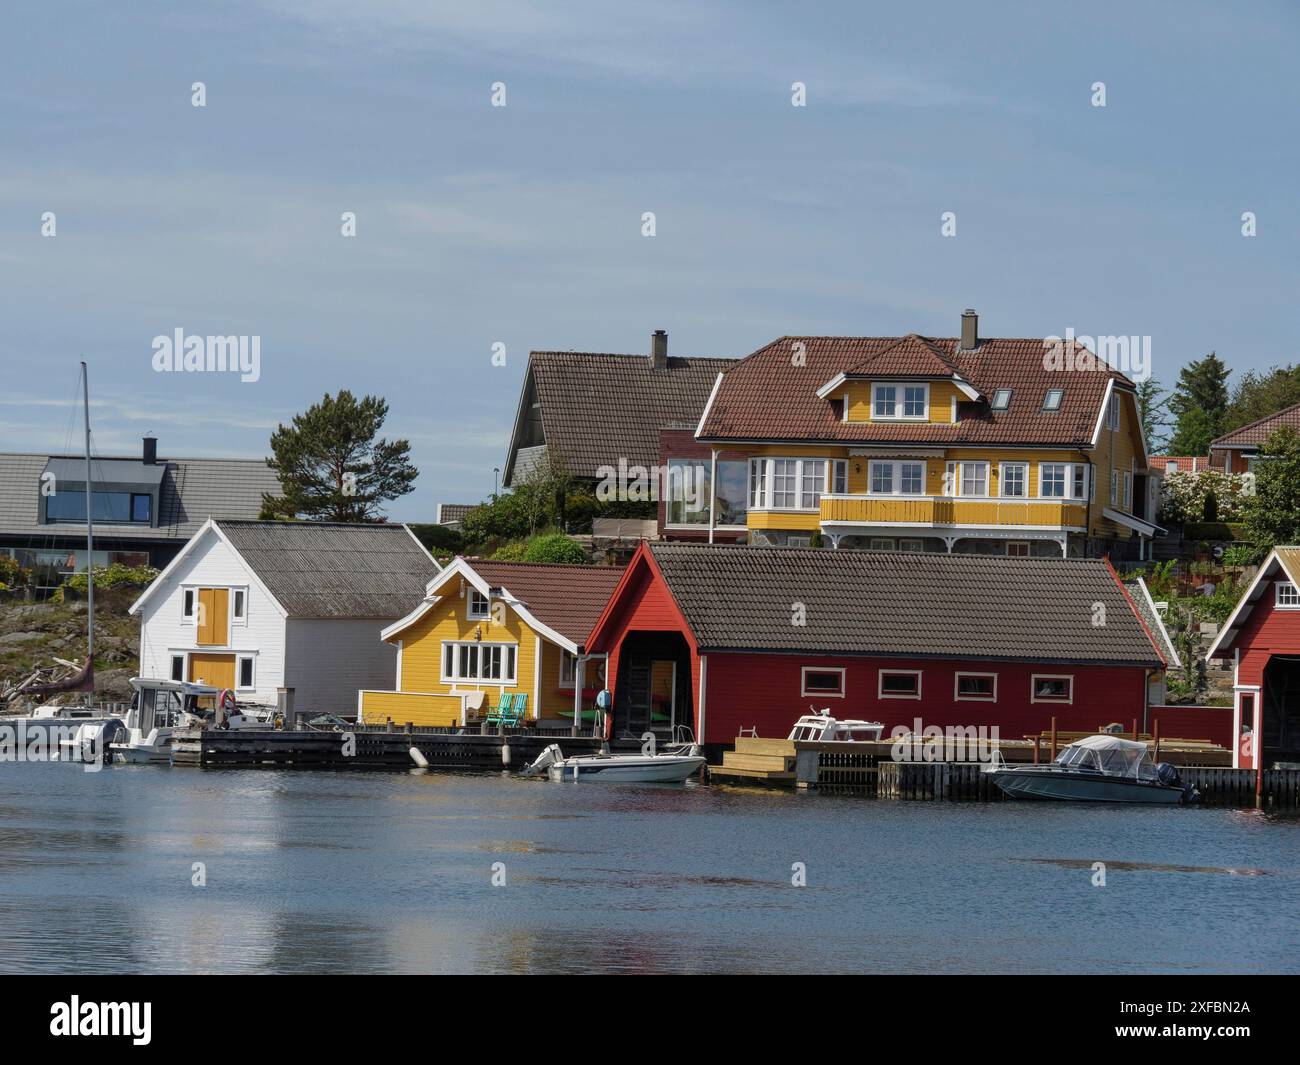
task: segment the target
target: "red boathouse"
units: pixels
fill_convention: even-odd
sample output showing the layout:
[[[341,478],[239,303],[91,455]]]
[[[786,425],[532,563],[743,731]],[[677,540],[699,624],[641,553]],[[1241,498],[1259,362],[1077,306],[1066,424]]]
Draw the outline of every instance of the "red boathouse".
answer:
[[[828,708],[835,717],[883,721],[887,736],[895,726],[994,726],[1009,740],[1049,728],[1053,716],[1060,730],[1092,731],[1114,722],[1149,727],[1148,682],[1162,676],[1171,650],[1106,561],[655,543],[641,545],[586,643],[589,654],[608,653],[613,695],[613,735],[635,735],[673,722],[691,724],[702,743],[730,746],[741,729],[783,738],[799,715]],[[1167,735],[1193,735],[1182,715],[1161,730]],[[1200,729],[1221,742],[1227,739],[1227,711],[1220,711],[1223,728]]]
[[[1300,763],[1300,546],[1278,547],[1270,554],[1206,656],[1231,660],[1234,668],[1234,706],[1233,711],[1234,767],[1259,769],[1272,768],[1279,763]]]

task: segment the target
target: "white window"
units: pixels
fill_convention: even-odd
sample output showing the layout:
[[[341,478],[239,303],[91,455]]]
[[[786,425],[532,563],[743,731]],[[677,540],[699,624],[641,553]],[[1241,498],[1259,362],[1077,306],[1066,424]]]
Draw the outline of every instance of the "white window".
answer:
[[[810,533],[809,535],[789,535],[786,541],[786,546],[792,548],[810,548],[812,542]]]
[[[1041,463],[1039,467],[1039,497],[1044,498],[1068,498],[1081,499],[1085,497],[1086,465],[1078,463]]]
[[[174,681],[181,681],[185,680],[185,654],[174,654],[170,656],[170,679]]]
[[[826,486],[827,464],[825,459],[760,458],[751,460],[750,489],[750,506],[755,509],[816,510]]]
[[[898,551],[918,553],[924,552],[924,542],[920,539],[899,539]]]
[[[182,614],[184,619],[188,620],[192,620],[195,615],[196,594],[194,589],[183,589],[183,603]]]
[[[895,550],[895,541],[891,538],[871,538],[869,549],[873,551],[891,551]]]
[[[246,621],[247,594],[244,588],[231,589],[231,615],[233,620],[239,622]]]
[[[1123,507],[1126,511],[1131,509],[1132,481],[1132,474],[1126,471],[1123,476]]]
[[[1073,675],[1032,675],[1031,680],[1031,702],[1072,703]]]
[[[837,494],[848,494],[848,460],[834,460],[832,468],[833,474],[832,493]]]
[[[1110,502],[1112,506],[1117,505],[1119,493],[1119,472],[1112,469],[1110,481]]]
[[[1170,461],[1166,463],[1166,473],[1172,474],[1178,472],[1178,463],[1175,461]]]
[[[920,495],[924,493],[925,488],[926,466],[924,462],[906,461],[901,462],[873,461],[869,463],[870,475],[870,494],[888,494]]]
[[[1000,411],[1008,409],[1013,395],[1013,390],[1008,388],[1002,388],[996,390],[991,406],[993,410],[998,410]]]
[[[586,689],[603,689],[605,685],[605,669],[606,659],[602,657],[587,658],[583,668],[583,684]],[[566,650],[562,650],[559,677],[559,687],[571,689],[574,687],[577,661],[576,656]]]
[[[999,477],[1000,487],[1000,494],[1004,497],[1024,498],[1027,494],[1028,464],[1024,463],[1001,463]]]
[[[921,671],[903,670],[887,670],[883,669],[878,671],[878,696],[882,699],[910,699],[919,700],[921,696]]]
[[[483,681],[512,685],[516,682],[517,645],[513,644],[492,643],[473,641],[445,641],[443,645],[443,674],[441,679],[445,682],[470,681]]]
[[[1108,420],[1108,427],[1113,430],[1117,430],[1120,426],[1120,398],[1118,394],[1112,394],[1110,400],[1107,414]]]
[[[986,497],[988,493],[988,462],[961,462],[960,466],[961,472],[960,495],[966,497]]]
[[[1276,607],[1283,609],[1300,609],[1300,592],[1295,585],[1289,582],[1276,582]]]
[[[255,657],[250,655],[239,655],[236,660],[236,684],[238,689],[247,690],[255,687],[255,678],[254,669]]]
[[[1051,389],[1046,392],[1043,403],[1043,410],[1047,412],[1054,412],[1060,409],[1062,403],[1064,391],[1061,389]]]
[[[927,420],[929,415],[929,384],[873,384],[872,417],[876,420]]]
[[[997,674],[957,672],[955,676],[954,701],[979,701],[996,702]]]
[[[468,592],[468,606],[467,615],[469,619],[481,620],[490,618],[490,602],[489,597],[478,590],[471,587]]]
[[[845,694],[845,669],[829,667],[803,667],[801,673],[801,696],[844,698]]]

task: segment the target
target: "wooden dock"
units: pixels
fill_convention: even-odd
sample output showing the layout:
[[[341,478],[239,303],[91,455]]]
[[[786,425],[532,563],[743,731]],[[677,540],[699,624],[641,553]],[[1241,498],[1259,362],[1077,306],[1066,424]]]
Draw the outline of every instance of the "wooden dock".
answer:
[[[548,744],[558,742],[566,753],[585,754],[599,749],[600,741],[589,737],[561,737],[518,730],[499,736],[437,728],[402,728],[391,731],[382,727],[359,726],[345,731],[249,729],[239,730],[178,729],[173,736],[173,764],[191,766],[292,766],[316,768],[415,768],[410,748],[415,747],[426,760],[430,769],[517,770],[529,764]]]

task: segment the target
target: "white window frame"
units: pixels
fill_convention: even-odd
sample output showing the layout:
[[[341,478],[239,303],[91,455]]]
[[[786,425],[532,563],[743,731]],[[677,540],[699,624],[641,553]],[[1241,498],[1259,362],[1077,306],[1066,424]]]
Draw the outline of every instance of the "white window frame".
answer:
[[[1042,412],[1051,413],[1059,412],[1063,404],[1064,394],[1064,388],[1055,388],[1046,390],[1043,401]],[[1048,403],[1054,395],[1056,397],[1054,404]]]
[[[466,599],[466,620],[491,620],[491,595],[485,595],[472,585],[468,585]],[[482,599],[484,606],[481,612],[476,610],[475,603],[476,597]]]
[[[188,654],[183,652],[169,652],[169,658],[168,675],[170,679],[175,680],[183,681],[187,680]],[[175,677],[175,665],[178,659],[181,665],[179,678]]]
[[[846,667],[839,667],[802,666],[801,671],[801,696],[805,697],[846,698]],[[838,673],[840,679],[839,692],[833,692],[816,689],[810,690],[807,685],[807,676],[810,672],[823,673]]]
[[[970,701],[992,703],[997,703],[998,673],[959,671],[954,674],[954,701]],[[966,677],[981,678],[991,678],[993,683],[992,694],[988,696],[980,695],[964,695],[960,693],[960,685],[961,679]]]
[[[750,459],[750,510],[798,513],[817,513],[820,507],[820,497],[825,494],[830,461],[824,457],[796,458],[785,456],[762,456]],[[796,506],[778,506],[773,503],[775,496],[775,472],[777,462],[791,462],[795,464],[793,496]],[[814,464],[820,464],[820,483],[805,484],[807,477],[817,477]],[[814,493],[814,504],[810,506],[801,506],[805,493]]]
[[[236,587],[228,588],[229,602],[229,620],[231,625],[247,626],[248,622],[249,593],[247,587]],[[242,600],[242,611],[236,612],[236,606],[237,598]]]
[[[197,627],[198,603],[198,587],[181,587],[181,616],[183,625]]]
[[[1131,472],[1125,472],[1123,475],[1123,508],[1127,511],[1131,511],[1132,499],[1132,482],[1133,476]]]
[[[874,551],[892,551],[896,550],[896,541],[892,538],[872,537],[869,542],[869,550]]]
[[[831,467],[831,494],[848,494],[848,459],[833,459]]]
[[[1008,388],[1000,388],[995,391],[993,399],[990,405],[992,410],[1003,411],[1008,410],[1014,394],[1014,389]],[[1005,396],[1005,400],[1001,399]]]
[[[519,646],[517,642],[503,641],[443,640],[440,647],[440,682],[447,684],[471,684],[479,686],[510,687],[518,686]],[[482,677],[484,660],[481,648],[502,648],[502,676],[498,678]],[[476,658],[478,676],[459,675],[459,663],[461,659],[461,649],[466,647],[479,648]],[[447,651],[449,647],[455,648],[452,658],[458,675],[447,674]],[[512,657],[506,652],[510,649],[515,650]],[[508,672],[507,667],[513,664],[513,670]]]
[[[1073,705],[1074,675],[1042,674],[1031,674],[1031,703],[1038,703],[1060,705]],[[1041,697],[1036,696],[1037,680],[1063,680],[1068,682],[1068,693],[1065,698]]]
[[[1000,498],[1025,499],[1029,498],[1029,485],[1030,475],[1028,462],[1020,461],[999,462],[999,494]],[[1011,494],[1006,491],[1007,479],[1007,470],[1016,469],[1020,470],[1020,483],[1022,491],[1018,494]]]
[[[1120,409],[1120,398],[1118,394],[1112,393],[1108,406],[1107,417],[1108,428],[1112,430],[1119,429],[1121,420]]]
[[[558,688],[572,690],[575,684],[577,656],[565,649],[560,647],[561,652],[559,674],[557,680]],[[592,672],[593,663],[606,663],[607,657],[603,655],[588,656],[584,670],[584,684],[596,675]]]
[[[918,538],[903,538],[898,541],[898,550],[903,552],[916,553],[925,553],[924,539]],[[910,547],[903,545],[915,545]]]
[[[1110,505],[1114,506],[1118,505],[1119,489],[1119,472],[1116,470],[1112,470],[1110,480]]]
[[[986,460],[958,461],[957,489],[959,498],[989,498],[990,463]],[[985,490],[981,493],[972,493],[968,494],[965,490],[966,473],[967,467],[982,467],[982,481]]]
[[[928,382],[896,382],[885,381],[872,383],[871,404],[871,421],[905,421],[922,422],[930,420],[930,387]],[[921,414],[906,414],[906,389],[921,389],[923,394]],[[893,389],[892,413],[879,413],[878,408],[878,392],[884,389]]]
[[[878,699],[892,699],[918,701],[922,698],[922,670],[892,669],[882,668],[878,671]],[[883,686],[885,675],[910,675],[916,678],[916,690],[915,694],[886,693]]]
[[[1275,608],[1285,610],[1300,610],[1300,591],[1295,584],[1288,581],[1277,581],[1275,585]]]
[[[867,495],[878,496],[904,496],[912,498],[925,497],[928,480],[928,464],[923,460],[904,459],[900,460],[868,460]],[[921,470],[921,487],[919,492],[902,492],[902,466],[919,466]],[[890,469],[890,489],[887,493],[875,490],[875,470],[882,467]]]
[[[257,670],[256,653],[250,652],[241,652],[235,654],[235,691],[250,691],[255,690],[257,682]],[[242,666],[245,661],[250,662],[251,672],[251,679],[248,685],[241,684],[242,672]]]
[[[1009,540],[1007,543],[1007,557],[1031,557],[1030,553],[1031,549],[1030,541],[1018,540]],[[1026,552],[1022,555],[1018,554],[1013,555],[1010,548],[1014,546],[1024,547]]]
[[[1039,462],[1037,498],[1067,501],[1083,501],[1087,499],[1088,485],[1087,464],[1064,462]],[[1065,495],[1046,495],[1043,491],[1045,480],[1044,471],[1050,467],[1058,467],[1063,469]]]

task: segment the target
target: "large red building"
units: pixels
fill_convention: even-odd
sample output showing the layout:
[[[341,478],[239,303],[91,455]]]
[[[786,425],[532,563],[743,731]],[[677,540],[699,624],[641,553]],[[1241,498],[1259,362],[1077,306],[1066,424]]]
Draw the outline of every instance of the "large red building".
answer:
[[[1150,726],[1148,683],[1166,668],[1168,648],[1162,632],[1155,632],[1106,561],[652,543],[642,544],[587,642],[588,653],[608,653],[615,735],[631,735],[672,722],[690,724],[703,743],[729,746],[742,728],[764,736],[785,736],[799,715],[828,708],[835,717],[880,720],[887,728],[924,726],[996,727],[1005,739],[1050,728],[1091,731],[1114,722]],[[1165,735],[1188,735],[1190,723],[1170,709]]]
[[[1210,658],[1230,658],[1234,667],[1234,767],[1268,769],[1279,763],[1300,763],[1300,546],[1278,547],[1269,556],[1207,654]]]

